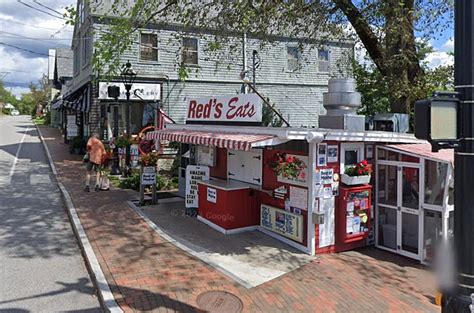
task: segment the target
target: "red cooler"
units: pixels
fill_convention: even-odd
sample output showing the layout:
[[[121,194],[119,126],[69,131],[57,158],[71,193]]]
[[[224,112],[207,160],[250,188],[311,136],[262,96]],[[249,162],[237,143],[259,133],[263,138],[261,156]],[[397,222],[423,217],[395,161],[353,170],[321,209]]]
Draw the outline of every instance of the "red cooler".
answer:
[[[369,235],[370,223],[370,217],[371,197],[372,185],[352,186],[340,185],[339,191],[339,195],[337,198],[335,222],[336,230],[336,252],[351,250],[366,245],[366,239]]]

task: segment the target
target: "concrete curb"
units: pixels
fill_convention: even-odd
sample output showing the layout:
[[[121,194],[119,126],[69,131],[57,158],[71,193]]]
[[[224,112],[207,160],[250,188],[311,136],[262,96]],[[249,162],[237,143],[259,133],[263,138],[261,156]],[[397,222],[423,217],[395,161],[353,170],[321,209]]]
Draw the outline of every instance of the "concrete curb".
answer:
[[[36,128],[46,153],[50,166],[60,190],[65,203],[72,226],[87,265],[92,280],[98,291],[99,299],[103,308],[108,312],[117,313],[122,313],[123,311],[117,303],[111,291],[104,274],[101,269],[100,265],[84,230],[81,223],[78,215],[71,198],[66,188],[59,180],[58,174],[51,155],[42,135],[40,128],[36,124]]]

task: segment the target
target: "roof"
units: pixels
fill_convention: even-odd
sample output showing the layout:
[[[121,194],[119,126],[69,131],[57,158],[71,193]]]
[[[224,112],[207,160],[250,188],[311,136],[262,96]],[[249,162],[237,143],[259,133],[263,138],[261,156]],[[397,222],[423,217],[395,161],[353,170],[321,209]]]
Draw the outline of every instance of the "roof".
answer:
[[[424,141],[416,139],[412,134],[377,131],[350,131],[334,129],[314,129],[310,128],[282,127],[260,127],[216,125],[188,124],[166,124],[164,129],[173,130],[200,131],[206,132],[223,133],[257,134],[258,135],[264,134],[269,135],[273,135],[281,140],[305,140],[309,142],[320,142],[325,140],[340,141],[367,142],[382,143],[424,143]]]
[[[57,78],[59,79],[62,77],[73,77],[73,51],[69,48],[57,48],[56,51],[56,62]]]
[[[170,141],[175,141],[192,144],[206,145],[236,150],[248,151],[254,147],[273,145],[281,143],[276,137],[275,135],[263,134],[249,134],[205,131],[179,130],[161,130],[148,133],[146,136],[147,139]]]
[[[387,145],[387,147],[405,152],[423,157],[427,157],[433,159],[444,161],[454,164],[454,149],[444,149],[437,152],[432,152],[431,144],[427,142],[417,144],[405,144],[391,145]]]

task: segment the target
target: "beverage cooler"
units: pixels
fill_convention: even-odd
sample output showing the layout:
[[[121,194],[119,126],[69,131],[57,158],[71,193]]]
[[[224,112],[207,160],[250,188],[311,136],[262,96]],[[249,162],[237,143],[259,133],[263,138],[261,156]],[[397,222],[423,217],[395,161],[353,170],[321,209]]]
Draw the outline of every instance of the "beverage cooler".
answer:
[[[336,238],[335,247],[337,252],[350,250],[356,248],[366,245],[366,240],[369,235],[371,215],[370,214],[372,185],[350,186],[341,185],[337,199],[336,206],[336,214],[335,218],[336,228]]]

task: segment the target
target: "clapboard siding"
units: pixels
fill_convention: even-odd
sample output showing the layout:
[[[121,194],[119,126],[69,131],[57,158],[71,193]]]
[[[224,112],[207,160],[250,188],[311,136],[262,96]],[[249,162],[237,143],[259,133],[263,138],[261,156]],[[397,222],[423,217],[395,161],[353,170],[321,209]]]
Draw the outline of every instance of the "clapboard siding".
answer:
[[[232,38],[225,42],[219,50],[213,52],[209,51],[209,43],[216,39],[213,35],[200,33],[186,34],[185,36],[198,38],[198,66],[188,66],[189,76],[184,82],[178,78],[178,70],[181,59],[182,34],[168,29],[143,29],[134,33],[135,43],[121,57],[121,64],[130,61],[138,74],[137,81],[161,79],[165,82],[169,80],[169,98],[167,85],[163,83],[163,100],[164,108],[176,122],[185,122],[187,100],[191,97],[204,97],[212,95],[236,94],[241,92],[242,84],[240,78],[243,68],[242,38]],[[353,53],[353,45],[349,43],[328,43],[323,47],[330,52],[330,72],[320,72],[318,68],[318,45],[299,44],[296,40],[286,39],[270,43],[248,37],[246,58],[248,73],[247,77],[251,81],[252,50],[258,51],[260,65],[256,72],[257,89],[273,103],[290,122],[291,126],[301,126],[318,127],[318,115],[325,113],[322,104],[322,93],[327,90],[329,77],[344,77],[350,74],[348,62]],[[158,60],[154,62],[143,62],[139,60],[140,44],[140,31],[155,32],[158,36]],[[287,70],[287,46],[298,46],[302,47],[300,68],[293,72]],[[90,66],[85,66],[74,80],[83,83],[84,77],[90,77],[92,73]],[[107,30],[107,25],[95,23],[94,41],[100,40],[102,33],[96,29]],[[86,30],[82,29],[77,33],[86,34]],[[74,49],[75,53],[81,49]]]

